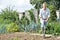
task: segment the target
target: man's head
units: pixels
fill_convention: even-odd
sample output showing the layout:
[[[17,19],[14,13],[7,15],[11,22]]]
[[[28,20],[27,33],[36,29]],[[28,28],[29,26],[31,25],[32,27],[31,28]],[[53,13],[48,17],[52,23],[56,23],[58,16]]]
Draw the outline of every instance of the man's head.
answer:
[[[46,10],[46,2],[44,2],[43,5],[43,9]]]

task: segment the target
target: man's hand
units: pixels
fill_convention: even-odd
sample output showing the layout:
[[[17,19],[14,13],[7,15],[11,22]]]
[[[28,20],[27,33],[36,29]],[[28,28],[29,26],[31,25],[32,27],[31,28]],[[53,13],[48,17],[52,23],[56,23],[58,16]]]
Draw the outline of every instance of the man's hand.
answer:
[[[48,21],[48,18],[45,20],[43,21]]]
[[[44,21],[48,21],[49,18],[48,18]]]

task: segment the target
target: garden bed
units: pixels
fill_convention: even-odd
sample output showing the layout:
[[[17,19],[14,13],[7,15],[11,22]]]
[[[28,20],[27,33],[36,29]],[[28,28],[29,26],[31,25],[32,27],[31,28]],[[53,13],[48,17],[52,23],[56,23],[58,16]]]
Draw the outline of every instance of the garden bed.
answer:
[[[33,33],[29,33],[21,32],[17,32],[15,33],[5,34],[1,34],[0,36],[0,40],[60,40],[60,37],[56,37],[54,36],[43,38],[44,37],[40,35],[42,34]]]

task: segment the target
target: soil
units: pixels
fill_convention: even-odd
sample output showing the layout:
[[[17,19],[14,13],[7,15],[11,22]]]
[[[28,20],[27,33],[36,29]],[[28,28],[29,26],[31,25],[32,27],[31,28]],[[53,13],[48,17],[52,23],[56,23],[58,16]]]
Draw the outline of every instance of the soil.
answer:
[[[16,32],[16,33],[4,34],[0,34],[0,40],[60,40],[60,37],[50,36],[47,35],[45,38],[41,35],[43,34],[31,33],[20,32]]]

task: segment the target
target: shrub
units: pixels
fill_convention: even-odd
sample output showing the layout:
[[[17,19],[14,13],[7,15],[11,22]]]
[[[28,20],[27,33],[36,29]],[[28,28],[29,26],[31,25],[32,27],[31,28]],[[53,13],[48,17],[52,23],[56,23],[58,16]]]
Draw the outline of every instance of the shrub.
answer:
[[[3,10],[2,11],[0,15],[0,20],[1,18],[0,22],[3,23],[7,23],[7,24],[12,22],[16,22],[17,23],[19,21],[18,16],[19,18],[18,13],[18,12],[14,10],[9,7],[7,8],[6,8]]]
[[[0,34],[2,34],[6,33],[6,28],[7,24],[2,23],[4,24],[0,23]]]
[[[51,16],[51,21],[56,21],[56,7],[53,5],[48,5],[49,10],[50,8]]]
[[[54,22],[50,22],[50,24],[49,22],[46,29],[46,33],[49,34],[53,34],[54,30]]]
[[[9,32],[17,32],[18,30],[19,29],[17,24],[15,23],[10,23],[6,28],[8,33]]]
[[[60,34],[60,23],[58,22],[52,22],[48,24],[46,31],[47,34],[57,34],[55,33]]]
[[[30,16],[31,21],[35,21],[35,18],[33,13],[33,9],[31,10],[29,10]]]
[[[56,33],[60,33],[60,23],[59,22],[55,22],[54,25],[54,32]]]
[[[25,27],[25,32],[37,32],[38,30],[38,26],[35,22],[31,22],[30,24]]]

